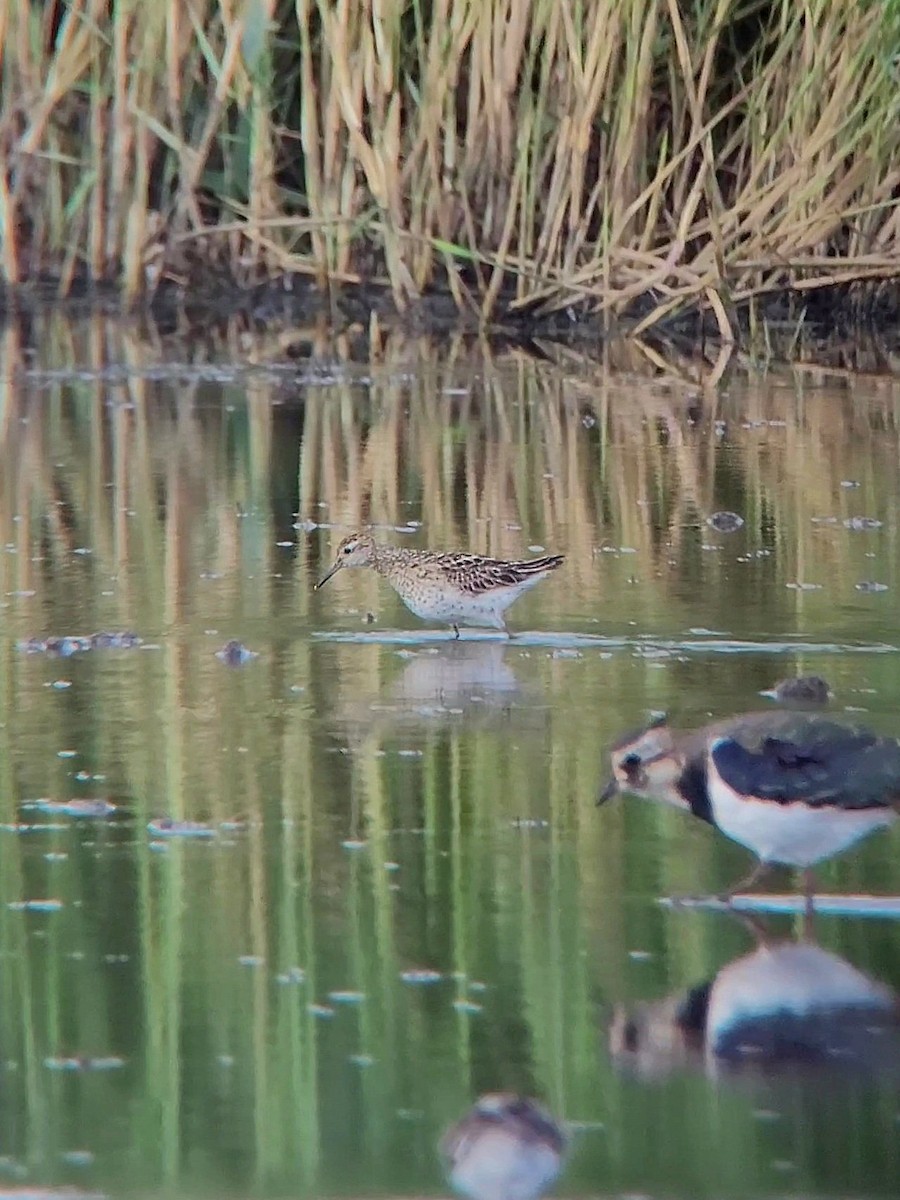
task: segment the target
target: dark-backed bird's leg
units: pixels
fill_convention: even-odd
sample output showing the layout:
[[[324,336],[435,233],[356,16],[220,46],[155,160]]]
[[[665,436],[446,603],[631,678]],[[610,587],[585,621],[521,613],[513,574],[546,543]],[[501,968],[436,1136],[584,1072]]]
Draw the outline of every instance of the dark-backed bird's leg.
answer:
[[[804,907],[804,919],[803,926],[804,936],[812,937],[812,923],[814,915],[814,902],[816,882],[814,871],[810,868],[806,868],[801,872],[802,888],[805,902]]]
[[[719,899],[726,903],[731,904],[735,895],[755,886],[771,869],[768,863],[759,861],[749,875],[737,882],[726,892],[721,894]]]
[[[460,631],[458,625],[454,623],[452,626],[456,640],[459,640],[460,636]]]

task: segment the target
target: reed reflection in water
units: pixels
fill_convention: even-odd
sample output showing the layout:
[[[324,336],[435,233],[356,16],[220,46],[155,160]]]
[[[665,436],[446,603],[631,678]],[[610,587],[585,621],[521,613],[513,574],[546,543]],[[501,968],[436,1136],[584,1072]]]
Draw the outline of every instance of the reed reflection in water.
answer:
[[[148,341],[100,321],[74,328],[50,318],[29,333],[40,355],[25,356],[21,328],[6,329],[0,383],[0,797],[0,929],[5,1155],[33,1181],[152,1193],[415,1194],[444,1187],[436,1140],[484,1092],[537,1097],[571,1137],[560,1192],[735,1196],[825,1191],[890,1196],[896,1101],[875,1079],[856,1105],[780,1106],[778,1122],[757,1119],[758,1101],[702,1072],[674,1072],[651,1088],[616,1071],[604,1038],[609,1008],[684,990],[738,954],[740,931],[710,916],[667,913],[659,896],[716,891],[742,868],[742,852],[676,814],[630,805],[596,819],[602,748],[649,709],[675,709],[687,724],[751,707],[774,678],[800,670],[821,672],[844,702],[887,724],[898,714],[896,655],[898,385],[887,379],[852,380],[806,369],[733,378],[707,396],[697,364],[615,347],[599,367],[563,350],[539,359],[474,345],[387,341],[372,362],[351,362],[347,345],[310,338],[315,363],[292,363],[263,341],[250,347],[254,368],[201,371],[183,344]],[[563,551],[568,565],[516,605],[520,641],[434,639],[376,579],[346,573],[319,596],[310,590],[343,532],[369,521],[387,541],[513,557]],[[895,990],[898,935],[893,925],[831,921],[821,931],[823,950]],[[833,890],[898,890],[894,833],[825,869]],[[22,652],[20,641],[133,630],[140,645],[100,644],[68,656]],[[102,818],[22,808],[35,800],[106,799],[116,807]],[[205,821],[216,836],[156,844],[149,822]],[[234,640],[259,656],[233,669],[215,655]],[[718,533],[705,518],[726,509],[745,518],[736,533]],[[59,908],[8,907],[57,900]]]

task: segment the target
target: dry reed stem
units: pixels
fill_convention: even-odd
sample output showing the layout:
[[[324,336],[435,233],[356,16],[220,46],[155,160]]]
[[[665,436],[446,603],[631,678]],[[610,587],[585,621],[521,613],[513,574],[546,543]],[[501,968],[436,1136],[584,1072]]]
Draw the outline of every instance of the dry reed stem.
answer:
[[[899,258],[900,106],[887,52],[899,24],[889,5],[850,10],[839,0],[799,8],[790,0],[746,12],[736,0],[584,0],[578,8],[545,0],[438,0],[430,7],[385,0],[296,0],[291,10],[268,0],[164,0],[157,5],[71,0],[54,30],[51,15],[0,0],[0,150],[0,213],[5,231],[0,261],[6,283],[55,265],[65,279],[115,277],[133,298],[162,275],[183,272],[184,235],[218,228],[237,280],[288,269],[313,273],[321,284],[384,273],[401,309],[434,284],[448,283],[457,305],[491,318],[515,283],[514,307],[547,310],[578,302],[605,313],[622,313],[639,297],[659,292],[656,316],[704,302],[711,287],[730,323],[729,299],[763,294],[781,274],[782,286],[825,286],[805,279],[801,260],[830,260],[813,278],[842,280],[864,260],[880,279]],[[735,22],[761,22],[746,48],[735,49]],[[166,234],[161,260],[150,272],[149,255],[161,222]]]

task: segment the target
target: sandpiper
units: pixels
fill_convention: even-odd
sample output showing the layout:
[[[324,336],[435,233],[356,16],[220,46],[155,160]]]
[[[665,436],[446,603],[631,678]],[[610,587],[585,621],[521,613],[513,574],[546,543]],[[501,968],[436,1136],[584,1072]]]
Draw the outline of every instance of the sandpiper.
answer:
[[[563,555],[553,555],[520,561],[504,561],[472,554],[455,552],[445,553],[379,544],[369,533],[357,532],[345,537],[339,545],[333,565],[315,585],[318,590],[341,569],[349,567],[371,567],[394,588],[408,609],[421,619],[449,623],[458,639],[460,625],[488,627],[500,630],[511,636],[503,613],[522,594],[563,563]]]
[[[760,861],[749,877],[730,888],[724,899],[757,882],[772,866],[781,864],[804,870],[806,897],[811,897],[812,881],[810,867],[847,849],[873,831],[890,826],[900,808],[900,742],[878,735],[864,727],[805,712],[747,713],[684,734],[671,731],[663,717],[637,733],[620,740],[611,751],[613,778],[598,800],[599,805],[622,790],[666,802],[696,815],[752,851]]]
[[[470,1111],[443,1136],[439,1147],[448,1163],[451,1181],[455,1189],[474,1200],[536,1200],[552,1185],[559,1173],[566,1142],[565,1134],[555,1120],[535,1100],[510,1093],[495,1093],[481,1096]]]

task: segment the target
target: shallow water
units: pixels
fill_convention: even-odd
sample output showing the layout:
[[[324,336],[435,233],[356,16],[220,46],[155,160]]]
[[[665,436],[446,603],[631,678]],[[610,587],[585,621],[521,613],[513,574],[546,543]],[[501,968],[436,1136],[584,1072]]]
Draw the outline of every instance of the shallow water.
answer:
[[[900,989],[900,922],[850,906],[816,921],[817,953],[806,957],[798,916],[762,916],[769,940],[731,914],[659,901],[718,891],[749,869],[748,855],[698,822],[630,798],[596,810],[606,744],[657,709],[688,725],[768,703],[757,694],[781,676],[815,670],[832,682],[834,705],[900,733],[900,630],[897,622],[900,383],[807,367],[731,375],[708,395],[697,362],[651,360],[637,348],[615,348],[602,366],[556,350],[544,357],[459,345],[389,342],[374,361],[352,361],[354,347],[312,338],[295,360],[262,342],[196,347],[101,323],[70,328],[50,318],[33,329],[5,331],[0,389],[0,1072],[0,1176],[11,1189],[64,1183],[117,1195],[419,1195],[447,1190],[435,1142],[482,1091],[519,1090],[539,1097],[572,1131],[558,1194],[675,1197],[895,1196],[900,1175],[900,1038],[892,989]],[[509,557],[561,550],[568,563],[509,610],[516,638],[425,629],[370,572],[346,572],[312,592],[338,538],[365,521],[399,544],[465,549]],[[740,1064],[729,1056],[730,1021],[781,1007],[798,983],[815,995],[852,985],[858,1008],[840,1029],[812,1021],[823,1047],[817,1063],[783,1061],[803,1040],[795,1025],[777,1026],[778,1044]],[[900,895],[900,833],[895,828],[820,871],[827,893]],[[712,981],[719,1041],[679,1035],[672,1018]],[[40,642],[98,633],[133,631],[142,641],[131,647]],[[232,667],[216,654],[231,639],[258,655]],[[719,533],[707,520],[724,509],[744,518],[737,533]],[[97,816],[70,801],[94,798],[116,806]],[[785,873],[768,890],[790,892]]]

